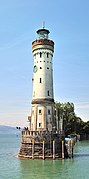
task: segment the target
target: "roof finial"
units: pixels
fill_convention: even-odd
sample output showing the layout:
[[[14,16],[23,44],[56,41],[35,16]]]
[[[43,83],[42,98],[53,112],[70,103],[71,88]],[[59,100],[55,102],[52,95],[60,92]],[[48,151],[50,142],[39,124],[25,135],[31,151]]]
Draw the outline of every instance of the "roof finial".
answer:
[[[42,27],[44,30],[45,26],[45,21],[43,21],[42,23]]]

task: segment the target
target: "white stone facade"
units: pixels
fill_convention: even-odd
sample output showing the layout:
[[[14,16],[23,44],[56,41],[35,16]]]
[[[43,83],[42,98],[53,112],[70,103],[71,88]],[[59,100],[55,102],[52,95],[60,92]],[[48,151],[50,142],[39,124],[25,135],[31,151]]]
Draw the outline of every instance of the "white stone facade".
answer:
[[[52,131],[53,125],[53,117],[54,113],[53,108],[54,99],[53,86],[53,65],[52,61],[54,49],[54,42],[48,39],[45,39],[41,37],[41,39],[35,40],[32,44],[32,51],[34,60],[33,75],[33,80],[32,78],[33,86],[32,105],[31,119],[30,124],[30,130],[33,131],[45,131],[47,130]],[[45,33],[49,33],[49,31],[45,29],[41,29],[39,33],[39,34],[44,35]]]
[[[53,106],[51,105],[48,106],[48,104],[43,105],[43,104],[38,105],[34,104],[33,106],[32,104],[32,109],[31,120],[31,124],[30,129],[34,131],[39,130],[51,130],[47,128],[49,128],[49,123],[51,127],[53,124]]]
[[[38,67],[37,68],[37,72],[35,74],[34,72],[33,81],[33,99],[48,98],[54,99],[52,98],[54,98],[53,93],[53,74],[52,59],[53,54],[52,51],[51,51],[47,49],[42,49],[44,48],[35,50],[34,57],[34,66]]]

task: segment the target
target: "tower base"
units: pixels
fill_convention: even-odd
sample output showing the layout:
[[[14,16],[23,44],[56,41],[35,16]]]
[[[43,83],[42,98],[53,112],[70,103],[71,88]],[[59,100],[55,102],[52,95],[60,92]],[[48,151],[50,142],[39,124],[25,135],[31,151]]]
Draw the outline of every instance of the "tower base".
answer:
[[[63,159],[65,157],[64,150],[64,141],[63,136],[57,133],[54,133],[46,131],[29,131],[28,129],[24,129],[26,130],[22,131],[22,142],[19,154],[18,153],[18,157],[22,158],[35,159]]]

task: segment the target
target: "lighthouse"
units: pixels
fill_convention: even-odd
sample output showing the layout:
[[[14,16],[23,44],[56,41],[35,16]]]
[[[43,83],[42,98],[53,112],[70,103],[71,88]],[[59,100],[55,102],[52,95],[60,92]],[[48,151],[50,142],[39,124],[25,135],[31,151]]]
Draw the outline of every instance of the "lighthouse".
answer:
[[[49,158],[53,159],[58,158],[62,158],[63,155],[64,157],[64,143],[62,143],[62,137],[64,141],[64,136],[62,136],[59,130],[58,125],[58,119],[56,116],[54,106],[54,102],[53,81],[53,62],[54,44],[53,40],[49,40],[49,35],[50,31],[44,28],[44,27],[42,28],[37,30],[37,38],[36,40],[32,42],[32,51],[34,63],[33,64],[33,72],[32,83],[33,87],[32,92],[32,99],[31,116],[27,118],[29,119],[30,125],[29,127],[24,127],[23,131],[22,132],[22,138],[20,151],[18,155],[18,157],[33,159],[43,159]]]
[[[30,129],[32,131],[52,131],[55,126],[54,119],[54,108],[53,106],[54,102],[53,83],[53,59],[54,47],[54,43],[53,41],[49,39],[49,35],[50,31],[46,29],[44,27],[38,30],[37,31],[37,38],[36,40],[32,42],[32,52],[34,61],[33,72],[33,76],[32,80],[33,84],[32,106],[31,114]]]

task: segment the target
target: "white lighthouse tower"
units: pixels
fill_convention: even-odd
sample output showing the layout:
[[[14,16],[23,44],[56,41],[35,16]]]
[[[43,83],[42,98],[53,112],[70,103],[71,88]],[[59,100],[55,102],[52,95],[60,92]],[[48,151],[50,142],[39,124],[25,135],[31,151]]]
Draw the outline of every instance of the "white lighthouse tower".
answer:
[[[49,30],[48,30],[43,27],[43,28],[38,30],[37,33],[38,36],[36,40],[32,42],[32,51],[34,60],[33,75],[33,80],[32,78],[33,83],[33,87],[32,106],[31,117],[30,126],[30,130],[33,131],[46,131],[44,130],[52,131],[55,125],[54,119],[54,115],[53,106],[54,102],[53,85],[53,62],[52,64],[54,49],[54,43],[53,41],[49,39]]]
[[[54,114],[54,104],[53,83],[53,62],[52,64],[53,59],[54,47],[54,43],[53,41],[49,39],[49,30],[43,28],[36,31],[38,36],[36,40],[32,42],[32,50],[34,62],[33,71],[33,79],[32,77],[33,85],[32,106],[31,112],[31,116],[29,116],[30,128],[26,127],[23,129],[22,134],[22,140],[19,154],[17,155],[20,157],[32,159],[42,159],[49,158],[53,159],[57,158],[63,158],[64,156],[64,143],[62,142],[62,138],[64,141],[64,136],[61,135],[59,131],[58,125],[58,118],[56,118],[56,114]]]

